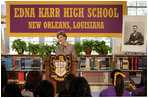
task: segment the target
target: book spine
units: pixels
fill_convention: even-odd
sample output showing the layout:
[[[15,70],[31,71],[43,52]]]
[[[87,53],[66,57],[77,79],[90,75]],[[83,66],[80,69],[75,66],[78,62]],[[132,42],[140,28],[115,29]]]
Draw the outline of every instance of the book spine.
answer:
[[[82,59],[80,61],[80,67],[82,70],[86,70],[86,60]]]
[[[31,58],[25,58],[25,69],[31,69]]]
[[[135,70],[138,70],[138,59],[139,58],[135,57]]]
[[[6,64],[6,71],[9,67],[8,66],[8,58],[5,58]]]
[[[14,70],[16,69],[15,60],[15,58],[13,58],[13,62]]]
[[[35,70],[40,70],[40,58],[33,58],[33,63],[32,68]]]
[[[124,59],[123,62],[123,69],[128,70],[129,68],[129,61],[126,59]]]
[[[5,59],[6,61],[6,70],[12,70],[13,68],[13,59],[11,58],[7,58]]]
[[[95,58],[93,56],[91,59],[91,62],[93,70],[95,69]]]
[[[117,60],[116,63],[117,61],[116,65],[116,69],[120,69],[119,70],[121,69],[120,64],[120,60],[118,58]]]
[[[21,69],[25,69],[25,58],[21,58]]]
[[[98,70],[98,60],[99,59],[95,58],[95,70]]]
[[[139,58],[138,61],[138,69],[142,70],[140,69],[146,69],[147,67],[147,58]]]
[[[91,70],[95,69],[93,67],[93,58],[91,56],[89,59],[90,70]]]
[[[130,59],[130,70],[134,70],[134,58],[132,56]]]
[[[89,65],[91,71],[92,69],[91,58],[90,56],[89,58]]]
[[[24,72],[18,72],[18,81],[20,82],[24,82]]]
[[[19,69],[21,69],[21,58],[18,60],[19,62],[18,61]]]
[[[120,66],[122,70],[123,68],[123,58],[120,58]]]
[[[104,59],[106,60],[106,70],[110,70],[111,68],[110,63],[108,62],[110,62],[109,58]]]
[[[86,70],[87,64],[87,63],[86,59],[82,59],[81,65],[84,70]]]

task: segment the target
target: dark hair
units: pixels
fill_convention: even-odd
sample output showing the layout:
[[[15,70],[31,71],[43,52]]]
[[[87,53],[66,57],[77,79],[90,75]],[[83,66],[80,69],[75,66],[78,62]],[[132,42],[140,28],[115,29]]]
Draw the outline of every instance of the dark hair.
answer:
[[[41,81],[42,79],[41,75],[39,71],[30,71],[27,76],[27,79],[25,85],[25,89],[30,91],[33,92],[37,86]]]
[[[138,30],[138,26],[137,25],[133,25],[133,27],[137,27]]]
[[[47,80],[42,80],[41,82],[35,90],[34,92],[34,96],[37,97],[37,96],[42,97],[54,97],[54,88],[52,84],[53,83],[51,83]]]
[[[75,78],[71,81],[70,86],[69,93],[70,91],[70,97],[91,97],[91,94],[89,85],[86,79],[82,77],[77,77]]]
[[[132,95],[135,96],[147,96],[147,69],[144,69],[141,75],[141,81],[139,85],[138,84],[137,88],[142,88],[140,87],[144,86],[146,87],[142,90],[144,91],[138,92],[139,93]]]
[[[69,90],[70,82],[71,84],[72,79],[76,78],[75,77],[73,74],[69,74],[65,76],[67,77],[64,78],[64,85],[67,90]]]
[[[22,95],[20,89],[18,85],[14,83],[11,83],[7,85],[4,89],[4,96],[7,97],[22,97]]]
[[[59,31],[57,34],[57,39],[59,35],[63,35],[61,36],[65,37],[65,41],[67,38],[67,36],[63,30]]]
[[[65,78],[64,79],[64,87],[61,92],[60,91],[58,97],[65,97],[69,96],[69,88],[71,81],[76,77],[72,74],[67,74]]]
[[[123,95],[124,85],[124,80],[122,76],[121,75],[117,75],[116,80],[116,84],[115,88],[116,92],[116,96],[122,96]],[[116,69],[112,71],[114,72],[111,73],[111,77],[113,80],[113,85],[114,83],[114,76],[116,72],[122,72],[120,70]]]
[[[144,70],[143,71],[141,75],[141,81],[139,86],[137,87],[139,88],[145,85],[147,88],[147,70],[146,69]]]
[[[1,62],[2,63],[1,68],[1,93],[3,97],[3,89],[8,83],[7,72],[6,71],[5,64]]]

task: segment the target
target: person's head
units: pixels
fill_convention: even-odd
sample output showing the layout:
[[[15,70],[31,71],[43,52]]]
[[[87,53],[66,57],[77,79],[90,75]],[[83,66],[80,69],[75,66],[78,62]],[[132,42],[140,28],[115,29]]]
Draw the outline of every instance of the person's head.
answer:
[[[143,85],[147,86],[147,70],[146,69],[144,70],[143,71],[141,75],[141,78],[140,87],[145,86]]]
[[[61,92],[60,90],[58,97],[65,97],[69,96],[69,88],[71,81],[76,77],[72,74],[67,74],[65,78],[64,79],[64,88],[63,88]]]
[[[66,41],[67,37],[67,36],[63,30],[62,30],[57,33],[57,37],[60,43],[64,43]]]
[[[138,28],[138,26],[137,25],[133,25],[133,31],[136,32]]]
[[[1,92],[2,92],[4,87],[7,85],[8,81],[7,74],[5,66],[5,64],[1,62],[2,63],[1,68]]]
[[[68,90],[69,90],[70,82],[71,84],[72,79],[74,79],[76,77],[72,74],[67,74],[65,78],[64,77],[64,81],[65,89]]]
[[[34,92],[34,96],[37,97],[54,97],[54,88],[52,84],[53,83],[51,83],[47,80],[42,80],[41,82],[37,87]]]
[[[91,97],[91,93],[89,85],[86,79],[82,77],[77,77],[75,78],[71,81],[69,89],[70,97]]]
[[[6,86],[4,89],[4,96],[7,97],[22,97],[22,95],[20,89],[18,85],[14,83],[11,83],[7,85]]]
[[[124,88],[124,77],[125,77],[120,70],[116,69],[112,71],[114,72],[111,73],[111,80],[113,84],[114,87],[115,85],[116,95],[117,96],[122,96]]]
[[[30,71],[27,76],[27,79],[25,85],[25,89],[30,91],[33,92],[34,90],[41,81],[42,79],[41,75],[39,71]]]

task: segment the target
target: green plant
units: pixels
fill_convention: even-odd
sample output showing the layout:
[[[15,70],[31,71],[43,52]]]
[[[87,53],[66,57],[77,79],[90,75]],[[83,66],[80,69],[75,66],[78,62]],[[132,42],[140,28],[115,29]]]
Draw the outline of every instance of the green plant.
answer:
[[[93,50],[94,46],[94,40],[89,40],[85,39],[84,41],[83,39],[82,45],[83,51],[86,52],[88,50]]]
[[[80,42],[76,42],[74,45],[76,52],[76,53],[79,57],[81,54],[82,51],[83,53],[83,48],[81,43]]]
[[[107,55],[109,51],[111,53],[112,48],[105,44],[107,43],[104,41],[95,41],[94,44],[94,52],[95,50],[98,54],[99,52],[99,55]]]
[[[52,47],[52,52],[55,53],[56,51],[56,46],[57,46],[61,43],[57,40],[55,41],[54,42],[51,47]]]
[[[27,47],[26,44],[26,42],[25,41],[21,41],[21,39],[17,39],[13,41],[11,46],[12,50],[14,50],[18,52],[18,54],[23,54],[24,50],[25,52]]]
[[[26,50],[30,53],[29,54],[31,53],[32,54],[38,54],[40,51],[40,45],[38,44],[28,43],[28,50]]]
[[[51,46],[47,44],[46,45],[42,44],[41,43],[40,49],[40,53],[42,56],[42,58],[44,58],[49,55],[51,55],[51,53],[53,49],[52,44]]]

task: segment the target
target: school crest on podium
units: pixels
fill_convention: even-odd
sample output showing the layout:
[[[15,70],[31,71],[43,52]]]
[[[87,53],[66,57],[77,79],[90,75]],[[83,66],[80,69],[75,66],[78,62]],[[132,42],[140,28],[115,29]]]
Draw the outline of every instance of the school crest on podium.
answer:
[[[58,56],[53,55],[51,56],[50,57],[49,65],[51,72],[50,77],[57,81],[64,81],[64,79],[65,75],[71,72],[71,68],[72,62],[71,56],[68,55],[64,56],[60,56],[62,55]]]

